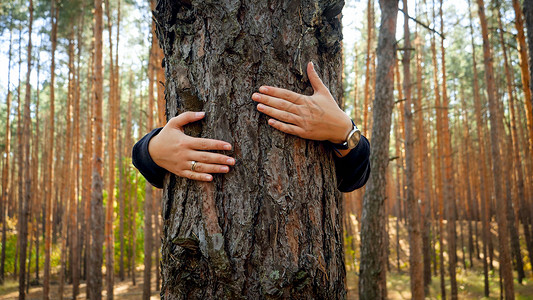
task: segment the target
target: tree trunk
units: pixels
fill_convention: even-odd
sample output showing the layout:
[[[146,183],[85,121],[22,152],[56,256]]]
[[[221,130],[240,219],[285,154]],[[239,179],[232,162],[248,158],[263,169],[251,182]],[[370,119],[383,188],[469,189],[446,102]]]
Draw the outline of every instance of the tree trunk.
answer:
[[[533,6],[533,0],[523,0],[523,12],[525,19],[527,38],[529,49],[529,79],[533,78]],[[531,94],[533,93],[533,86],[529,80],[524,81],[526,78],[523,72],[522,77],[523,83],[528,82],[529,84],[530,92],[525,92],[526,97],[525,101],[525,107],[527,120],[527,124],[529,136],[529,145],[530,153],[533,153],[533,102]],[[520,16],[520,22],[516,24],[518,31],[519,49],[522,62],[521,66],[522,72],[526,71],[528,65],[526,64],[525,57],[526,50],[523,35],[523,30],[519,30],[519,26],[523,24]],[[518,4],[513,3],[513,7]],[[517,7],[515,7],[515,14],[517,10]],[[524,89],[527,87],[524,83]],[[533,177],[533,174],[529,175]]]
[[[143,293],[143,300],[149,300],[151,293],[151,280],[152,258],[152,239],[153,235],[152,224],[152,213],[153,215],[152,206],[153,199],[152,186],[146,181],[145,188],[144,217],[144,252]],[[153,129],[153,125],[154,101],[155,103],[153,86],[154,82],[154,66],[156,41],[155,32],[155,23],[153,20],[152,25],[152,42],[149,53],[148,76],[148,107],[146,129],[147,133]],[[154,2],[151,2],[154,8]]]
[[[453,167],[452,146],[451,137],[449,129],[448,104],[446,73],[446,63],[445,56],[444,39],[441,39],[441,56],[442,78],[442,126],[439,135],[443,135],[443,142],[444,180],[443,192],[446,205],[448,251],[449,263],[448,261],[451,290],[451,299],[457,299],[458,296],[456,274],[457,257],[456,248],[456,223],[455,200],[456,198],[453,177],[454,172]],[[440,29],[441,33],[444,33],[443,8],[442,10],[443,0],[441,0],[439,9],[440,21],[441,24]]]
[[[11,128],[10,124],[12,95],[9,85],[11,78],[12,47],[13,21],[13,12],[10,13],[9,38],[7,81],[8,85],[7,87],[6,106],[6,129],[4,138],[5,152],[4,150],[5,156],[2,172],[2,190],[0,208],[0,216],[2,223],[2,236],[1,243],[2,245],[0,263],[0,284],[3,284],[5,279],[5,266],[6,250],[7,228],[6,224],[7,214],[6,214],[8,207],[10,194],[9,183],[9,171],[11,151]]]
[[[421,217],[420,226],[422,233],[422,243],[424,274],[424,290],[425,294],[429,294],[429,286],[431,282],[431,230],[431,226],[430,221],[432,208],[431,201],[431,194],[430,187],[432,187],[431,165],[428,161],[427,133],[424,124],[424,112],[422,106],[423,93],[422,82],[422,62],[423,56],[421,39],[418,33],[418,26],[417,26],[415,42],[415,50],[417,70],[416,72],[417,76],[416,81],[417,93],[415,105],[416,117],[416,142],[418,150],[418,164],[420,180],[422,190],[420,193],[422,199],[421,210]]]
[[[435,93],[435,107],[437,139],[436,152],[436,156],[434,160],[435,168],[435,177],[436,194],[438,202],[437,213],[438,211],[438,226],[439,256],[439,268],[440,282],[441,298],[446,299],[445,277],[444,264],[444,250],[445,248],[443,244],[444,226],[443,222],[444,216],[444,183],[443,150],[443,136],[442,132],[443,128],[443,123],[441,99],[439,77],[439,71],[437,59],[437,54],[435,34],[432,34],[431,41],[432,63],[434,67],[433,74],[433,86]],[[436,23],[436,17],[434,3],[433,1],[432,13],[434,22]]]
[[[398,1],[390,0],[379,0],[382,16],[378,41],[377,55],[378,61],[373,115],[372,144],[370,160],[373,169],[373,173],[367,185],[363,206],[361,237],[361,261],[359,287],[359,294],[361,299],[387,299],[386,280],[386,271],[385,242],[386,236],[383,224],[387,221],[383,207],[386,196],[386,172],[389,160],[389,148],[391,121],[391,115],[394,102],[393,91],[396,42],[395,36],[398,7]]]
[[[415,173],[413,151],[414,153],[413,115],[411,105],[412,101],[411,96],[411,76],[410,71],[411,53],[410,46],[411,48],[407,0],[403,0],[404,22],[404,50],[402,63],[403,67],[403,87],[405,103],[404,108],[404,122],[405,138],[404,142],[405,152],[405,183],[404,187],[406,192],[406,209],[408,221],[409,243],[410,249],[409,256],[411,297],[414,299],[424,299],[423,260],[419,259],[422,257],[422,240],[420,230],[420,224],[418,204],[414,194],[414,183],[413,178]]]
[[[517,133],[516,133],[514,109],[513,80],[508,60],[507,51],[503,34],[503,28],[501,18],[501,14],[499,6],[497,7],[499,34],[499,39],[502,49],[507,91],[509,99],[509,108],[511,120],[510,128],[511,134],[510,139],[505,139],[507,142],[507,153],[511,154],[508,158],[510,168],[504,168],[504,177],[506,181],[507,191],[506,204],[507,217],[510,232],[511,245],[511,249],[516,262],[516,267],[518,278],[520,285],[525,277],[524,266],[520,249],[520,245],[517,227],[514,222],[515,219],[514,210],[512,206],[511,186],[512,172],[509,170],[515,170],[516,173],[518,196],[522,200],[524,196],[522,172],[519,156],[519,148],[517,142]],[[501,119],[505,121],[503,114],[500,114]],[[528,231],[526,237],[530,236]]]
[[[91,238],[90,259],[91,271],[88,276],[87,290],[90,290],[90,300],[101,299],[102,283],[102,272],[101,268],[103,261],[104,220],[103,205],[103,145],[102,141],[103,133],[102,107],[103,103],[102,60],[102,32],[103,28],[102,7],[102,0],[95,0],[94,23],[94,44],[95,44],[93,96],[94,114],[94,147],[92,167],[92,185],[91,208]]]
[[[479,178],[480,187],[486,187],[490,185],[489,180],[485,149],[485,133],[483,129],[484,125],[485,125],[482,118],[480,93],[477,68],[475,47],[473,26],[472,24],[473,20],[470,7],[470,0],[469,1],[469,12],[471,37],[471,41],[473,52],[472,56],[473,66],[473,89],[476,120],[476,130],[478,138],[478,157],[479,161],[484,162],[478,164]],[[484,296],[489,297],[488,259],[488,247],[491,239],[489,223],[489,193],[490,189],[486,188],[481,188],[480,195],[483,244],[483,257],[484,289]]]
[[[237,165],[228,175],[216,175],[213,182],[201,183],[171,176],[166,179],[162,213],[164,226],[162,238],[162,299],[245,298],[252,299],[278,297],[334,299],[346,297],[342,223],[342,204],[340,193],[336,190],[332,156],[322,143],[304,140],[277,132],[268,126],[265,117],[256,111],[249,97],[263,84],[279,86],[307,94],[312,92],[304,70],[306,63],[312,59],[320,66],[323,80],[337,100],[342,98],[341,73],[340,14],[344,1],[280,1],[270,4],[264,1],[220,2],[180,2],[159,0],[155,11],[159,40],[165,53],[167,118],[188,110],[208,112],[205,121],[186,128],[187,134],[225,140],[232,142]]]
[[[520,6],[519,0],[512,0],[515,14],[515,26],[517,30],[517,41],[521,73],[522,89],[524,93],[526,109],[529,101],[531,107],[532,97],[532,89],[530,89],[531,79],[527,54],[526,41],[524,31],[524,23],[522,13]],[[520,205],[520,211],[519,216],[523,226],[530,262],[533,258],[533,237],[531,237],[533,230],[530,226],[533,226],[530,207],[527,204],[524,191],[524,176],[520,167],[517,170]],[[530,136],[533,132],[533,115],[526,113],[529,131],[530,135],[529,143],[525,143],[527,148],[529,144],[529,153],[533,153],[533,137]],[[524,3],[524,11],[530,14],[529,23],[533,23],[533,10],[531,6],[533,2],[529,3],[529,7],[526,9],[526,2],[531,2],[527,0]],[[530,32],[533,28],[533,24],[529,28],[528,33],[530,44],[530,53],[533,48],[532,44],[533,34]],[[517,156],[519,162],[520,158],[519,153],[515,148],[515,161]],[[516,121],[512,121],[511,126],[516,130]],[[531,167],[532,162],[529,159],[526,163]],[[510,104],[514,116],[514,105]],[[518,136],[516,136],[516,146],[518,146]]]
[[[503,201],[503,184],[500,175],[506,166],[502,166],[500,160],[496,158],[501,156],[500,147],[500,139],[503,134],[501,121],[498,117],[498,99],[496,99],[496,92],[494,84],[494,74],[491,48],[488,35],[488,28],[484,8],[483,0],[477,0],[479,9],[478,12],[482,30],[485,71],[488,99],[489,100],[491,144],[491,155],[494,159],[492,164],[493,180],[497,210],[496,216],[498,225],[498,235],[500,255],[500,267],[504,283],[505,299],[514,299],[514,293],[513,276],[511,268],[511,263],[509,255],[508,226],[507,222],[505,205]]]
[[[114,234],[113,230],[114,212],[114,199],[115,177],[115,148],[116,103],[116,79],[113,50],[111,11],[109,3],[109,0],[105,0],[105,5],[107,21],[109,49],[109,79],[110,83],[108,99],[108,119],[107,150],[109,162],[108,163],[108,179],[105,222],[106,276],[106,283],[107,299],[112,300],[114,292]]]
[[[374,19],[374,0],[367,0],[367,47],[366,60],[364,93],[363,114],[363,129],[368,130],[369,123],[368,116],[370,102],[370,86],[372,81],[371,78],[371,66],[374,64],[370,62],[374,59],[373,50],[373,41]]]
[[[52,201],[52,183],[53,173],[54,139],[55,87],[55,53],[57,41],[57,21],[59,13],[59,10],[56,6],[56,0],[51,0],[51,25],[52,29],[51,34],[51,60],[50,83],[50,99],[48,132],[47,145],[48,143],[47,156],[47,170],[46,172],[48,176],[45,180],[45,225],[45,252],[44,275],[43,296],[43,300],[48,300],[50,292],[51,255],[52,229],[52,220],[53,216]]]
[[[20,261],[19,266],[20,270],[19,277],[19,299],[24,300],[26,295],[25,287],[26,281],[26,264],[27,252],[28,230],[28,223],[30,215],[30,210],[32,173],[30,167],[30,143],[31,121],[30,111],[31,91],[30,79],[32,63],[32,41],[31,36],[33,24],[33,0],[29,0],[29,10],[30,16],[28,34],[27,59],[27,69],[24,113],[23,136],[24,149],[23,151],[24,159],[23,168],[19,170],[23,176],[20,178],[24,178],[24,196],[19,198],[21,202],[19,216],[19,229],[20,245],[19,249],[20,253]]]

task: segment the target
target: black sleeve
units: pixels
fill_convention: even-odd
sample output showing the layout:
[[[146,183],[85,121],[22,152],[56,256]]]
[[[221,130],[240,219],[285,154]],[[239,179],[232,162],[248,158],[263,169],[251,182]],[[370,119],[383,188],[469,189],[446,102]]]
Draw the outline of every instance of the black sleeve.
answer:
[[[368,180],[371,170],[369,158],[370,154],[370,145],[368,140],[362,135],[361,139],[357,146],[353,149],[345,156],[340,158],[334,155],[338,188],[342,192],[350,192],[364,186]]]
[[[163,184],[165,176],[168,172],[166,169],[162,168],[155,163],[152,159],[149,153],[148,146],[151,139],[160,132],[162,128],[158,128],[153,130],[137,142],[134,146],[132,150],[132,160],[133,164],[140,172],[144,176],[147,181],[157,188],[163,188]]]

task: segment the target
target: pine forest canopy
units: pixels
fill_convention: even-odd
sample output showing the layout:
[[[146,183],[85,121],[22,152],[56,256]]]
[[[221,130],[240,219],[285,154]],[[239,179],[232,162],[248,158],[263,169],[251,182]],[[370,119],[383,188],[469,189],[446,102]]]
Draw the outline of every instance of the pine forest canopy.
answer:
[[[0,298],[150,298],[297,298],[338,299],[431,298],[532,297],[533,207],[533,118],[531,77],[533,73],[533,0],[466,0],[268,1],[250,0],[204,1],[194,0],[17,0],[0,2],[0,182]],[[251,97],[263,85],[278,86],[306,95],[314,94],[305,67],[311,60],[332,95],[370,140],[372,175],[365,188],[343,195],[337,190],[332,151],[326,143],[302,139],[274,130]],[[195,182],[173,175],[166,176],[164,190],[154,189],[132,165],[131,151],[135,141],[183,111],[205,111],[205,119],[185,127],[185,134],[229,141],[233,150],[224,152],[238,161],[226,175],[215,175],[212,183]]]

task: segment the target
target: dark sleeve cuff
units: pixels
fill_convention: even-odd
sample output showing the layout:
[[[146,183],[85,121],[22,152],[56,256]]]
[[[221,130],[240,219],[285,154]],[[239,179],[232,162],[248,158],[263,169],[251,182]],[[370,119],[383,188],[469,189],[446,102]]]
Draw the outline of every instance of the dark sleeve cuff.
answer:
[[[350,192],[364,186],[368,180],[371,170],[369,157],[370,155],[370,145],[368,140],[362,135],[358,145],[353,149],[344,157],[338,157],[334,154],[338,187],[341,192]]]
[[[148,182],[157,188],[163,188],[163,184],[165,176],[168,171],[165,169],[159,166],[154,162],[149,153],[148,146],[151,139],[160,132],[162,128],[158,128],[153,130],[137,142],[134,146],[132,150],[132,163],[140,172],[145,178]]]

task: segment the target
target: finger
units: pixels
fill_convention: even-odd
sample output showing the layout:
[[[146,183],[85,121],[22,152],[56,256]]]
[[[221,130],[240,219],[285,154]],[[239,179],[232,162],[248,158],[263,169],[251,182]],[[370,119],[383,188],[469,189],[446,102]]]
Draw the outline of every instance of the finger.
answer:
[[[315,69],[313,62],[309,62],[307,68],[307,72],[309,79],[314,91],[319,93],[327,90],[327,88],[323,83]]]
[[[280,98],[293,103],[298,104],[302,103],[305,96],[285,89],[275,87],[267,86],[262,86],[259,90],[261,93],[275,97]]]
[[[271,119],[269,119],[268,122],[271,126],[285,133],[301,137],[303,138],[305,134],[305,130],[297,126],[289,124],[284,123],[277,120]]]
[[[228,143],[223,141],[211,139],[199,138],[191,138],[190,141],[190,145],[192,149],[201,150],[231,150],[231,144]]]
[[[300,119],[302,118],[292,113],[284,111],[262,104],[258,104],[257,107],[258,110],[272,117],[281,121],[293,124],[299,124]]]
[[[170,119],[168,123],[171,126],[175,128],[179,128],[189,123],[197,121],[201,119],[205,116],[205,112],[184,112],[177,116]]]
[[[210,181],[213,179],[212,175],[205,173],[195,172],[188,170],[184,170],[181,176],[192,180],[201,181]]]
[[[203,151],[194,151],[190,156],[188,159],[192,161],[196,161],[202,163],[212,164],[233,165],[235,164],[235,159],[228,156],[216,153],[207,152]]]
[[[225,165],[212,164],[200,163],[196,163],[194,170],[195,172],[206,173],[225,173],[229,172],[229,167]]]
[[[255,93],[251,96],[253,100],[271,107],[277,108],[277,109],[289,112],[296,114],[298,114],[298,105],[295,104],[286,100],[266,95],[257,93]]]

